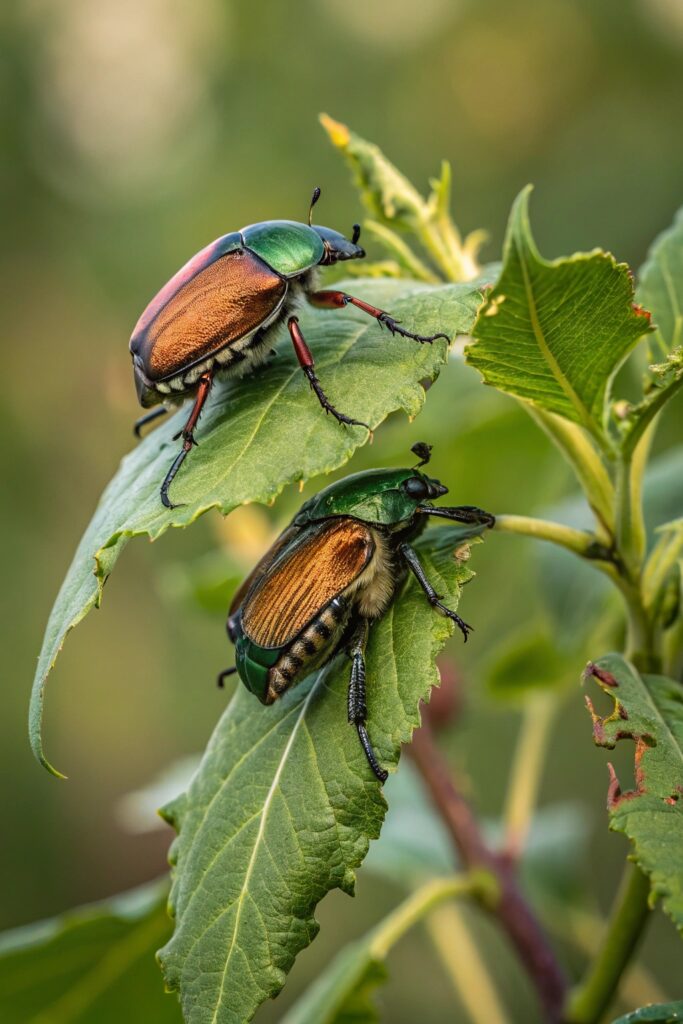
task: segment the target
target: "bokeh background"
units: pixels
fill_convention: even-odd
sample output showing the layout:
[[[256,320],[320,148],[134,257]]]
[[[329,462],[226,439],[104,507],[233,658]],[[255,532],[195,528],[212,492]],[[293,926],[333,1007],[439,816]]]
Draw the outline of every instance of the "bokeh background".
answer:
[[[361,213],[348,173],[316,121],[322,109],[376,142],[421,187],[447,156],[454,164],[454,212],[461,229],[488,228],[487,259],[498,259],[509,203],[523,184],[536,182],[532,213],[539,246],[548,257],[600,245],[636,266],[683,200],[683,6],[679,0],[339,0],[243,4],[228,0],[25,0],[0,12],[0,151],[3,389],[0,450],[2,711],[0,715],[0,927],[10,928],[119,891],[163,873],[170,829],[133,834],[120,800],[179,757],[201,751],[227,698],[213,686],[215,672],[232,660],[214,599],[203,612],[192,595],[237,544],[246,562],[300,499],[287,493],[277,507],[221,520],[214,515],[155,544],[132,542],[106,589],[104,605],[71,636],[47,689],[47,753],[71,778],[63,784],[45,775],[29,754],[25,721],[30,684],[45,622],[72,553],[102,489],[131,443],[130,423],[138,414],[126,346],[132,326],[151,295],[188,256],[220,233],[269,217],[303,218],[313,184],[323,186],[320,221],[346,229]],[[456,501],[527,514],[563,502],[574,490],[567,468],[516,403],[481,388],[475,374],[458,364],[436,385],[416,426],[395,418],[352,463],[355,470],[379,460],[400,465],[417,436],[436,441],[434,472],[448,482]],[[547,604],[535,551],[519,538],[493,537],[474,555],[478,577],[465,594],[462,613],[478,628],[471,644],[450,648],[466,701],[459,729],[443,741],[482,813],[498,816],[520,713],[489,698],[485,682],[496,652],[538,625]],[[587,891],[599,908],[609,906],[626,843],[605,831],[605,755],[593,748],[579,688],[573,686],[555,730],[541,792],[542,804],[579,799],[589,845],[583,868]],[[398,900],[398,890],[361,870],[356,901],[334,893],[320,908],[321,935],[296,965],[284,995],[258,1018],[273,1021],[344,941],[360,934]],[[400,945],[384,1000],[387,1021],[446,1020],[452,995],[419,929]],[[664,991],[680,996],[681,951],[672,928],[661,917],[654,921],[641,956]],[[514,986],[512,961],[485,931],[500,979]],[[658,438],[660,452],[680,439],[680,404]],[[574,613],[591,597],[594,577],[572,592]],[[569,675],[575,679],[590,653],[572,650]],[[531,1019],[525,990],[513,995],[522,1022]],[[628,779],[628,750],[618,762]]]

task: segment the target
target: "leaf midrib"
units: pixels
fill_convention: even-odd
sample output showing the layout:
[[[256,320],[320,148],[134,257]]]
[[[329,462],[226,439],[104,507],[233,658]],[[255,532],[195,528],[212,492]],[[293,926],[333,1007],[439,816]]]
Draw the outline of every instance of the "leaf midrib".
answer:
[[[301,711],[293,727],[289,738],[281,756],[278,766],[264,803],[261,819],[243,883],[237,900],[224,909],[219,916],[206,927],[213,926],[220,917],[237,905],[237,909],[230,948],[227,953],[219,991],[217,995],[215,1007],[211,1020],[213,1024],[217,1024],[219,1010],[225,989],[226,978],[237,938],[242,909],[256,861],[261,841],[265,832],[266,823],[275,793],[295,740],[313,697],[317,690],[321,676],[313,684],[301,707]]]
[[[592,416],[564,374],[548,345],[538,315],[537,308],[529,269],[526,262],[523,241],[515,235],[515,246],[520,264],[529,311],[531,325],[538,348],[548,364],[555,379],[576,411],[582,423],[593,436],[600,437],[600,432]]]

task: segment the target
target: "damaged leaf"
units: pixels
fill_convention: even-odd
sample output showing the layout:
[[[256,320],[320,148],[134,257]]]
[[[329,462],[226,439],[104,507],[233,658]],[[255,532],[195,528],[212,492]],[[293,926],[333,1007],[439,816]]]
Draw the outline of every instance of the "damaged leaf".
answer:
[[[589,662],[585,674],[586,679],[592,678],[613,701],[614,707],[611,713],[603,717],[596,712],[590,696],[585,697],[593,722],[593,735],[597,745],[612,749],[620,739],[632,740],[635,745],[635,786],[630,788],[619,780],[611,763],[609,769],[608,808],[611,828],[628,836],[634,844],[634,860],[650,878],[652,900],[661,899],[663,907],[679,929],[683,930],[683,866],[681,858],[683,847],[683,687],[673,680],[659,675],[642,675],[620,654],[608,654],[595,663]]]
[[[608,253],[597,250],[551,261],[542,258],[532,237],[528,214],[529,186],[520,193],[511,212],[505,244],[502,274],[479,312],[472,334],[477,341],[466,349],[467,361],[480,371],[486,383],[538,407],[577,423],[605,447],[606,421],[611,382],[617,370],[640,337],[651,329],[649,314],[634,305],[633,283],[627,264],[619,263]]]

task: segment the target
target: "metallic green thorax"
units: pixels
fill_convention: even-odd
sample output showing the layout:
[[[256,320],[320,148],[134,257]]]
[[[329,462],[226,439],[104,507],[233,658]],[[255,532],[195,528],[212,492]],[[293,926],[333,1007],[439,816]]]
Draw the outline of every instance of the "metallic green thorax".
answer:
[[[428,499],[440,496],[448,490],[436,480],[426,476],[415,469],[403,469],[394,470],[371,470],[348,476],[321,491],[304,504],[292,523],[307,533],[317,524],[334,517],[346,516],[380,528],[406,530],[418,533],[426,523],[426,518],[417,512],[418,507],[430,508]],[[269,669],[277,662],[285,647],[271,648],[262,647],[246,636],[242,627],[240,608],[229,622],[229,629],[235,645],[237,670],[244,685],[262,701],[267,698]],[[278,559],[285,557],[290,548],[298,543],[300,533],[278,555]]]
[[[438,482],[413,469],[372,470],[351,475],[325,488],[304,504],[294,521],[297,526],[335,516],[350,516],[373,525],[392,526],[402,523],[414,516],[417,505],[425,503],[426,493],[420,498],[410,495],[404,486],[408,480],[416,478],[424,481],[427,486],[440,486]]]
[[[306,224],[287,220],[273,220],[248,226],[241,231],[245,245],[274,270],[285,278],[297,276],[320,263],[324,253],[324,244],[318,233]]]

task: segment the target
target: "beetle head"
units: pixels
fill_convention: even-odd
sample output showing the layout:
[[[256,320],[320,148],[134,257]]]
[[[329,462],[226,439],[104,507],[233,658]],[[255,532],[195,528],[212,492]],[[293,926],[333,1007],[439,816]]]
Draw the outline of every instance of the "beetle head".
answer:
[[[360,225],[354,225],[353,235],[351,240],[340,233],[324,226],[312,225],[312,229],[318,234],[324,244],[324,252],[320,264],[326,266],[341,261],[364,258],[366,254],[364,249],[357,244],[360,234]]]
[[[404,527],[426,503],[447,493],[448,489],[437,480],[427,476],[416,469],[402,469],[396,470],[380,469],[354,474],[334,483],[317,494],[304,505],[295,521],[299,525],[341,515],[350,516],[367,523],[390,527]]]

